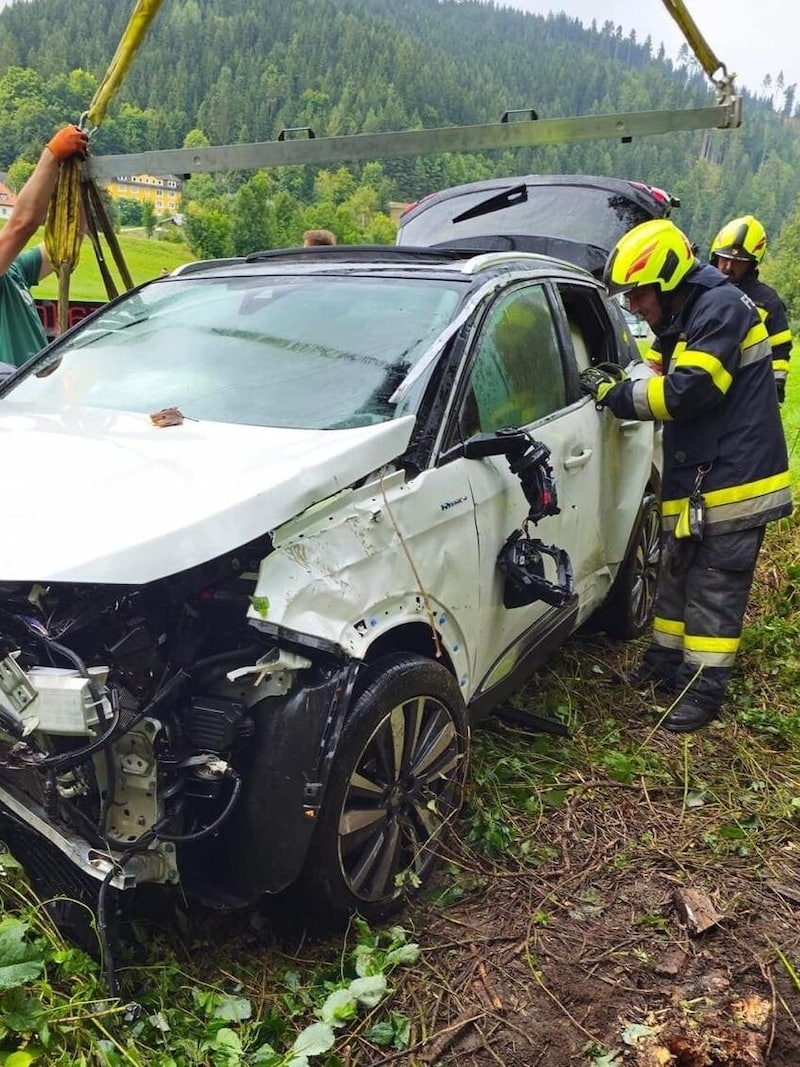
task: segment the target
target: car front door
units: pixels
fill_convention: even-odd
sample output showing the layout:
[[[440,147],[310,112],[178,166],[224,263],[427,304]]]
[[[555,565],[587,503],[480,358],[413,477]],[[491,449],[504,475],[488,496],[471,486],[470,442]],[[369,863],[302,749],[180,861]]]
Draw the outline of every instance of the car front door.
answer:
[[[594,410],[576,395],[577,372],[565,342],[563,326],[546,284],[523,284],[501,293],[485,312],[467,360],[443,454],[477,434],[490,434],[510,426],[523,429],[548,447],[557,485],[560,512],[545,516],[529,533],[547,545],[567,550],[573,569],[576,591],[582,599],[598,565],[600,542],[596,519],[598,444],[599,427]],[[516,608],[504,607],[503,578],[497,564],[498,555],[510,534],[523,525],[529,510],[520,482],[503,456],[454,462],[465,463],[474,507],[478,541],[479,630],[473,674],[487,688],[501,682],[537,640],[540,633],[552,629],[554,612],[569,610],[574,614],[574,602],[565,609],[554,608],[541,600]],[[555,563],[543,556],[547,580],[556,581]]]

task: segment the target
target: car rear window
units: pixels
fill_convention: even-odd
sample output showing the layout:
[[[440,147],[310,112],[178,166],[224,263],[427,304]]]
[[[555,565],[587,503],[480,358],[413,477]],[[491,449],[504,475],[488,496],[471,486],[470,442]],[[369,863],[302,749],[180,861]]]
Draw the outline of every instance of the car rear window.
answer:
[[[654,216],[623,195],[596,187],[577,185],[528,185],[526,199],[514,198],[514,202],[459,221],[453,221],[486,203],[487,207],[502,191],[501,187],[494,189],[468,190],[431,204],[402,222],[400,244],[425,246],[473,237],[504,235],[533,236],[565,240],[610,250],[628,229]]]

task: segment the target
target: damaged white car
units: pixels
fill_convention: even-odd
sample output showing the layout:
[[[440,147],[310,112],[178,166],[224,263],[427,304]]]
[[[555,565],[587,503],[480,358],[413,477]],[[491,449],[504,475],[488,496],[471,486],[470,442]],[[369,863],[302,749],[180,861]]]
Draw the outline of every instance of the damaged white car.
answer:
[[[588,272],[537,254],[340,247],[255,255],[246,260],[194,265],[124,296],[72,330],[0,386],[0,433],[6,503],[0,517],[0,831],[41,887],[71,894],[172,882],[202,900],[237,906],[297,883],[327,915],[385,915],[427,877],[459,806],[468,761],[470,724],[503,700],[585,620],[603,609],[605,627],[624,637],[642,631],[652,607],[659,542],[658,477],[654,426],[606,417],[579,390],[578,373],[590,363],[628,364],[639,356],[618,308]]]

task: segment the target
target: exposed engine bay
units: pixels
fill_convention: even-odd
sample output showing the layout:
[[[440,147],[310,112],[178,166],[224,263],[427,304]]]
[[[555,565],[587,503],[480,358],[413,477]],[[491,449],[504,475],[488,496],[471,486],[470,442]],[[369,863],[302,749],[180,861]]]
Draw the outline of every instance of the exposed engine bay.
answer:
[[[285,698],[302,674],[312,692],[342,669],[322,656],[317,661],[278,644],[246,622],[260,561],[270,550],[269,538],[262,538],[233,553],[174,576],[136,587],[64,584],[0,584],[0,796],[9,812],[40,813],[38,830],[92,876],[112,879],[119,889],[145,882],[172,883],[187,879],[178,855],[214,837],[219,862],[220,836],[240,822],[245,779],[254,766],[263,773],[265,752],[281,755],[273,731],[280,726]],[[279,803],[286,800],[287,787],[298,801],[292,813],[299,823],[313,813],[314,792],[305,773],[318,750],[325,717],[319,700],[317,714],[304,732],[308,760],[299,759],[298,780],[278,788]],[[263,883],[257,865],[245,864],[250,885],[244,896],[283,886]],[[289,862],[261,866],[278,884],[296,874]],[[259,716],[272,719],[272,727],[258,726]],[[87,845],[79,857],[76,841]]]

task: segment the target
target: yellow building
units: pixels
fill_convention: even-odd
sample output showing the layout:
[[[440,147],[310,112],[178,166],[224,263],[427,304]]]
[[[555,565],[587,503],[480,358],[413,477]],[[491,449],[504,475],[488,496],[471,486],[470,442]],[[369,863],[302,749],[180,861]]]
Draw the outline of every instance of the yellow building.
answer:
[[[152,204],[156,215],[174,215],[180,208],[182,181],[174,176],[155,176],[143,174],[134,176],[117,176],[107,183],[107,188],[112,197],[119,199],[134,199],[140,201],[148,201]]]

